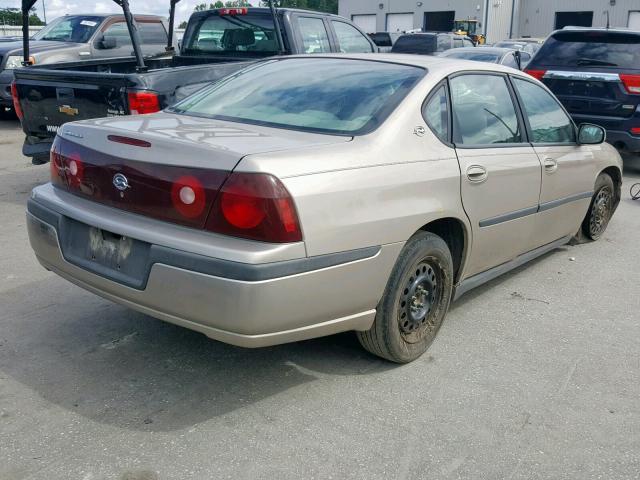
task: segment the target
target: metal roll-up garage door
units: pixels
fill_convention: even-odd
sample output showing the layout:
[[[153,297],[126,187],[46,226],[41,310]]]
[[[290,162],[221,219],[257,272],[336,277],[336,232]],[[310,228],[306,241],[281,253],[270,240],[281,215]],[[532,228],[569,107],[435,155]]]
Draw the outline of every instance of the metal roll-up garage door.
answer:
[[[377,18],[376,14],[362,14],[358,15],[352,15],[352,21],[366,33],[373,33],[377,32]]]
[[[388,13],[386,21],[386,30],[390,32],[403,32],[414,28],[414,13]]]

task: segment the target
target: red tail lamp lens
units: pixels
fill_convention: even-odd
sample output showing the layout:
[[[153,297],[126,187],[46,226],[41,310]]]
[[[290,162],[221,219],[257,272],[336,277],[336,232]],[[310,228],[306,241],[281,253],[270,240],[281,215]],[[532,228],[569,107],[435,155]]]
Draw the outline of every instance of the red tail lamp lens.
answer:
[[[206,199],[205,190],[200,180],[193,176],[184,176],[179,178],[173,183],[171,193],[172,202],[175,209],[183,216],[187,218],[194,218],[201,215],[206,205]]]
[[[52,184],[66,187],[66,181],[64,177],[64,167],[63,160],[58,150],[58,142],[54,142],[51,149],[50,154],[50,170],[51,180]]]
[[[634,135],[640,135],[640,127],[634,127],[630,129],[631,134]]]
[[[526,69],[525,72],[531,76],[541,81],[544,77],[546,73],[546,70],[532,70]]]
[[[15,81],[14,80],[11,84],[11,92],[13,103],[15,113],[19,120],[22,121],[24,116],[23,113],[19,100],[17,86]]]
[[[631,94],[640,94],[640,75],[630,74],[618,74],[627,92]]]
[[[78,153],[77,152],[73,152],[67,155],[63,155],[62,158],[65,168],[64,167],[65,174],[69,187],[72,188],[79,189],[82,183],[84,172],[84,165]]]
[[[160,104],[158,96],[154,92],[134,91],[130,91],[128,94],[128,100],[130,113],[134,115],[137,114],[147,114],[160,111]]]
[[[282,183],[276,178],[268,174],[250,173],[240,173],[236,172],[229,177],[222,188],[211,213],[207,227],[209,230],[233,236],[274,243],[284,243],[302,241],[302,235],[298,218],[292,198]]]

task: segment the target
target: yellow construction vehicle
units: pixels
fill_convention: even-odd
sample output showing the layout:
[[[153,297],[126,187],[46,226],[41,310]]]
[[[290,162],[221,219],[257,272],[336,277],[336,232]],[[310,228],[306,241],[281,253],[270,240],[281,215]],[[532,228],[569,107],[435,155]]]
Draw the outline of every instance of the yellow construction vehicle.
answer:
[[[461,35],[465,35],[471,38],[475,45],[482,45],[486,43],[486,39],[485,35],[479,32],[479,24],[478,20],[466,19],[468,20],[456,20],[454,23],[454,33]]]

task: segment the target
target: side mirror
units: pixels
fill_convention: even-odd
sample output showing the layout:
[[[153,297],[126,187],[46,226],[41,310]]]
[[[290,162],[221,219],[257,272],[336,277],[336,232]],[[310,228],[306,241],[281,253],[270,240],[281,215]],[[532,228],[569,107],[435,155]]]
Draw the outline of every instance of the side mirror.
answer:
[[[117,41],[116,37],[110,36],[104,36],[98,43],[100,47],[100,48],[105,50],[117,48]]]
[[[593,145],[600,144],[604,142],[606,138],[606,134],[605,130],[601,127],[593,124],[584,123],[579,125],[578,134],[578,143],[585,145]]]

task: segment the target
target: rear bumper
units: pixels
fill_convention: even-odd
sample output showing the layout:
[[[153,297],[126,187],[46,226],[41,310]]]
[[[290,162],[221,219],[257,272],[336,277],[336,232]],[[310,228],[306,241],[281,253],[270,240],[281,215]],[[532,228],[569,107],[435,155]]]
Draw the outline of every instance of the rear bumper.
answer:
[[[632,135],[628,132],[611,130],[607,130],[607,142],[613,145],[622,150],[633,152],[640,152],[640,136],[636,136]]]
[[[33,143],[30,143],[31,137],[27,137],[23,145],[22,150],[23,155],[28,157],[43,156],[48,156],[53,143],[53,139],[49,139],[38,141],[33,141]]]
[[[43,266],[75,284],[98,295],[160,319],[201,332],[214,339],[244,347],[258,347],[296,341],[351,330],[367,330],[373,322],[376,306],[402,245],[396,244],[321,256],[257,264],[248,264],[221,258],[210,257],[161,245],[152,245],[161,251],[171,250],[171,255],[155,258],[149,265],[144,284],[136,287],[104,272],[65,256],[64,232],[66,215],[36,195],[29,202],[27,217],[28,232],[32,248]]]

